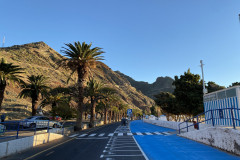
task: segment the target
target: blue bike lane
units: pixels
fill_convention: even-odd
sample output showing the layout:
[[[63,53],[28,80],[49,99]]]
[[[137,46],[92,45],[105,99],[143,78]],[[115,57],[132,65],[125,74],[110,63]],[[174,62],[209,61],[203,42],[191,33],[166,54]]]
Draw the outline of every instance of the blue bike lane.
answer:
[[[223,151],[217,149],[197,142],[177,136],[175,133],[171,135],[136,135],[134,136],[136,140],[149,159],[150,160],[206,160],[240,160],[240,157],[232,155]],[[141,132],[174,132],[175,130],[154,125],[147,123],[143,122],[139,120],[138,121],[134,121],[130,123],[130,128],[132,133]]]

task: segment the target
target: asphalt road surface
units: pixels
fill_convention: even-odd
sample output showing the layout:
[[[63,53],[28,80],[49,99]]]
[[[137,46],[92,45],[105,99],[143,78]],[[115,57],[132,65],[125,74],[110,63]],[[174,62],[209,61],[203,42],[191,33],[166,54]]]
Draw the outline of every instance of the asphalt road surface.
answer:
[[[127,126],[121,126],[119,122],[107,125],[98,127],[78,132],[73,133],[67,137],[45,144],[15,155],[8,157],[4,158],[4,160],[80,160],[78,159],[85,160],[124,160],[145,160],[144,155],[135,140],[132,134]]]

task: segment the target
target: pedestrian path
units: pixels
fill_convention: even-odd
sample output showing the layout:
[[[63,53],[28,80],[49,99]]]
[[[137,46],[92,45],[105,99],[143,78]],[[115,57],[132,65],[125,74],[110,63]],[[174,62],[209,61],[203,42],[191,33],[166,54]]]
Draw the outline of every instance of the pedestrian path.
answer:
[[[146,155],[150,160],[176,160],[174,159],[181,160],[209,160],[240,160],[240,157],[236,156],[230,154],[217,149],[197,142],[177,136],[175,133],[170,136],[161,136],[154,134],[156,135],[148,136],[134,135],[134,137]],[[154,125],[140,121],[134,121],[130,123],[130,128],[132,132],[137,133],[153,133],[160,132],[160,133],[164,132],[171,133],[175,130]]]
[[[146,160],[145,156],[146,157],[139,147],[132,135],[133,135],[130,131],[130,130],[128,126],[119,126],[114,132],[113,134],[117,134],[119,136],[111,136],[100,157],[100,159],[111,160]],[[127,135],[128,136],[123,136],[123,135]]]
[[[105,137],[120,136],[127,136],[140,135],[144,136],[142,135],[146,136],[147,134],[147,136],[151,135],[166,136],[172,135],[176,133],[172,132],[138,132],[134,133],[128,132],[116,132],[112,133],[97,133],[81,134],[74,134],[67,136],[71,138],[78,137],[82,137],[80,138],[85,137]]]

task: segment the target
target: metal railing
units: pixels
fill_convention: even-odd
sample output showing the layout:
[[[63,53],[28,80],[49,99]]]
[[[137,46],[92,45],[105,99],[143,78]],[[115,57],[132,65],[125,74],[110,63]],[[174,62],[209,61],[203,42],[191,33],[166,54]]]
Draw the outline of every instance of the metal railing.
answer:
[[[14,138],[18,139],[20,136],[23,137],[31,136],[42,133],[48,133],[51,131],[52,133],[51,129],[56,128],[58,127],[62,129],[61,134],[65,133],[64,132],[64,128],[61,124],[61,126],[58,125],[58,126],[52,121],[12,121],[8,121],[4,122],[0,122],[0,139]]]
[[[190,127],[192,127],[192,125],[195,129],[199,130],[200,126],[199,124],[203,123],[214,126],[218,125],[223,126],[230,126],[236,129],[236,126],[240,126],[240,109],[238,108],[224,108],[220,109],[217,109],[209,110],[205,112],[201,113],[194,117],[186,120],[183,122],[178,124],[179,135],[181,132],[181,130],[185,130],[188,132]],[[205,116],[204,120],[200,120],[203,115]],[[182,124],[186,124],[186,125],[181,127]]]

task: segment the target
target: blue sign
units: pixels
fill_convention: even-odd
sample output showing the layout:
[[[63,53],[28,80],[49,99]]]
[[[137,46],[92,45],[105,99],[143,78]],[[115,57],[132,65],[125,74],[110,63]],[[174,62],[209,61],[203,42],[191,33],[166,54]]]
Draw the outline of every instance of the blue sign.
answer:
[[[127,112],[128,116],[130,114],[132,114],[132,109],[128,109]]]

